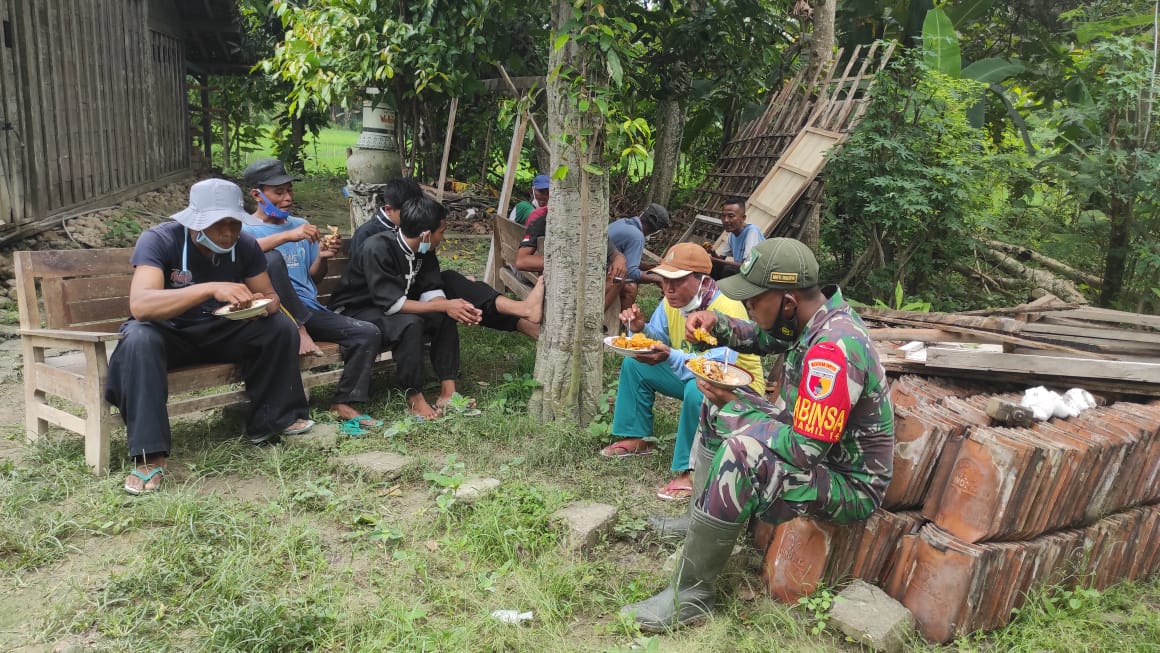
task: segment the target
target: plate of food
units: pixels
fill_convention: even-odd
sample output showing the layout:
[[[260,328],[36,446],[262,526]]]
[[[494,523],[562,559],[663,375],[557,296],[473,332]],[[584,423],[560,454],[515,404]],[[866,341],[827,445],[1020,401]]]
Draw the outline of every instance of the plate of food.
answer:
[[[246,319],[257,316],[265,312],[265,308],[272,300],[268,298],[261,298],[238,304],[226,304],[214,311],[214,315],[228,319],[235,320]]]
[[[697,377],[717,387],[725,389],[734,389],[751,384],[754,379],[750,372],[740,367],[726,362],[711,360],[700,357],[688,359],[684,365]]]
[[[625,336],[610,336],[604,338],[604,344],[614,351],[625,356],[633,356],[638,354],[649,353],[654,350],[654,345],[658,344],[660,341],[649,338],[642,333],[635,333],[631,337]]]

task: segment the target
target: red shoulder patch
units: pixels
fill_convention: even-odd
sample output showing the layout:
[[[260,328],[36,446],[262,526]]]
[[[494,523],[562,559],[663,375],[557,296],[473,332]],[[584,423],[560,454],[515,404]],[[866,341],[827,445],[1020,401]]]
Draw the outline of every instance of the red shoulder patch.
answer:
[[[844,353],[834,342],[823,342],[812,346],[804,358],[797,399],[793,410],[794,430],[807,437],[829,443],[838,442],[848,419],[851,408],[846,373],[847,361]]]

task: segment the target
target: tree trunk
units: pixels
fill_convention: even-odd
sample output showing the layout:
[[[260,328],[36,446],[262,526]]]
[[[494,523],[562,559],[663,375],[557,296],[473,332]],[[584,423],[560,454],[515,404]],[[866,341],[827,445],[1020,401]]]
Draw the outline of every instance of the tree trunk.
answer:
[[[542,386],[534,393],[529,407],[532,415],[544,422],[560,418],[575,419],[583,426],[596,415],[601,387],[604,354],[602,348],[603,287],[608,206],[606,178],[583,170],[585,164],[599,165],[604,149],[602,120],[595,102],[588,102],[589,111],[580,112],[575,94],[592,83],[591,78],[605,68],[598,52],[581,51],[574,39],[569,39],[564,46],[551,52],[547,69],[561,72],[549,76],[547,90],[549,140],[551,147],[551,170],[566,166],[566,174],[552,183],[551,220],[547,226],[544,273],[549,300],[546,304],[543,325],[538,342],[535,378]],[[556,0],[552,10],[553,31],[558,34],[572,15],[572,1]],[[569,76],[574,74],[588,77],[588,83],[572,85]]]
[[[685,120],[685,107],[677,97],[668,97],[658,101],[657,118],[658,130],[656,134],[653,169],[646,203],[654,202],[667,206],[671,195],[679,158]]]
[[[298,171],[304,170],[303,160],[302,159],[304,146],[305,132],[306,131],[304,118],[299,115],[290,116],[291,124],[290,143],[287,152],[287,159],[286,164],[290,169]]]
[[[805,79],[812,79],[819,70],[830,64],[834,56],[836,0],[813,0],[812,29],[808,67]]]
[[[1100,305],[1109,306],[1118,298],[1122,289],[1131,236],[1132,203],[1113,197],[1108,210],[1108,215],[1111,228],[1103,278],[1103,283],[1099,300]]]

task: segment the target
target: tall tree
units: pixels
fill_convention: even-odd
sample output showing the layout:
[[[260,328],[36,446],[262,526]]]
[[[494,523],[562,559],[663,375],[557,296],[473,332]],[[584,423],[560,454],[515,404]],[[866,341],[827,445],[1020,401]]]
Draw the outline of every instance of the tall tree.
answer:
[[[532,415],[544,421],[567,417],[585,423],[595,416],[603,370],[601,335],[608,207],[607,182],[602,170],[605,131],[601,92],[607,85],[613,65],[608,53],[585,37],[603,18],[604,8],[592,1],[557,0],[552,5],[553,47],[549,57],[549,76],[547,90],[548,126],[553,174],[551,222],[547,226],[544,276],[551,301],[546,304],[542,332],[538,341],[535,378],[542,386],[534,393],[530,407]]]

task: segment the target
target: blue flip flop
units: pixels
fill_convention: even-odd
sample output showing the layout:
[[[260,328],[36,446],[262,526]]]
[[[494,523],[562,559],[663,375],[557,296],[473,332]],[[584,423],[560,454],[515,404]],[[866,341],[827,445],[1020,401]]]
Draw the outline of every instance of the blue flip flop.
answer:
[[[154,477],[161,476],[162,481],[164,479],[165,471],[162,467],[158,466],[151,469],[147,474],[135,469],[131,471],[131,475],[143,481],[143,485],[141,489],[134,488],[127,483],[122,488],[128,493],[135,496],[152,493],[158,491],[161,487],[161,480],[154,488],[145,488]]]

